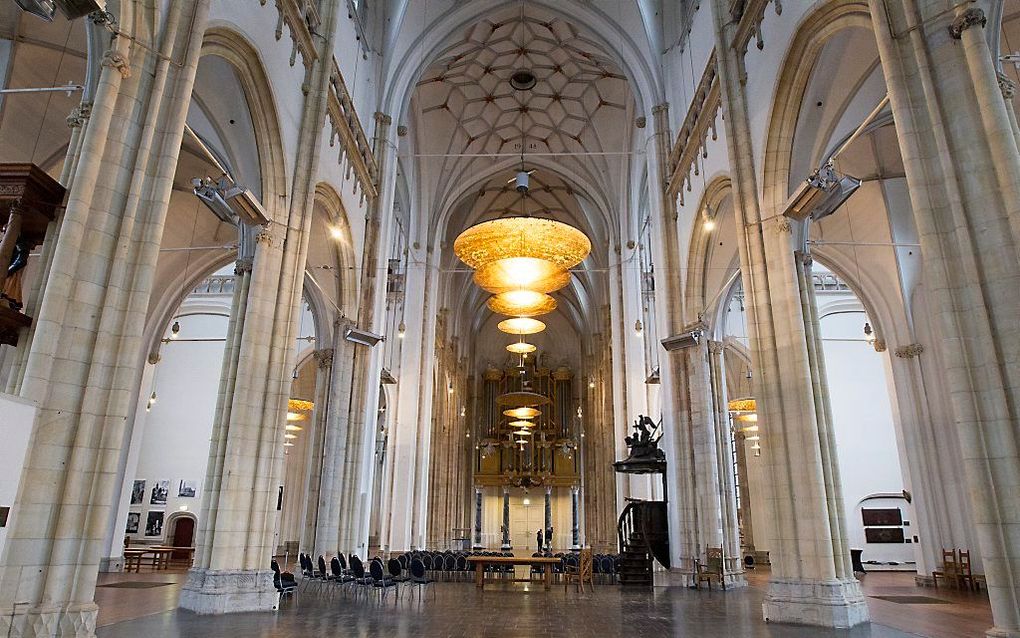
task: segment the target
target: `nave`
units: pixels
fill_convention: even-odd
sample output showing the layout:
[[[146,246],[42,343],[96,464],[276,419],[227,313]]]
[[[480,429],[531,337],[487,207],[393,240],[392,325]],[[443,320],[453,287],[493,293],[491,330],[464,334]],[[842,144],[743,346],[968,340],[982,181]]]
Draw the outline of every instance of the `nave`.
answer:
[[[987,600],[978,596],[916,587],[908,574],[872,573],[863,581],[873,619],[870,627],[861,627],[849,632],[814,628],[768,625],[751,613],[760,606],[768,575],[758,572],[749,577],[749,587],[735,592],[698,592],[680,588],[661,588],[650,594],[599,582],[593,592],[564,591],[561,585],[546,593],[539,582],[524,585],[498,584],[476,593],[470,581],[440,582],[419,601],[416,592],[403,592],[399,601],[392,592],[384,602],[373,595],[355,597],[349,592],[317,591],[315,584],[284,603],[271,625],[258,614],[234,615],[211,621],[176,609],[176,599],[184,573],[109,575],[100,580],[99,601],[104,611],[100,615],[98,635],[102,638],[126,638],[140,634],[172,637],[245,635],[254,638],[275,638],[305,633],[328,634],[332,632],[375,638],[398,638],[418,636],[443,636],[451,638],[487,638],[508,637],[579,638],[596,635],[686,636],[713,638],[901,638],[922,635],[934,638],[969,638],[984,635],[978,628],[991,621]],[[103,589],[107,581],[170,583],[153,589]],[[875,596],[928,598],[925,603],[908,603],[880,600]]]
[[[123,632],[162,635],[296,634],[598,633],[802,635],[1020,635],[1020,0],[0,0],[0,495],[0,637],[85,638]],[[422,589],[420,603],[391,595],[408,580]],[[574,581],[595,582],[595,593],[575,593]]]

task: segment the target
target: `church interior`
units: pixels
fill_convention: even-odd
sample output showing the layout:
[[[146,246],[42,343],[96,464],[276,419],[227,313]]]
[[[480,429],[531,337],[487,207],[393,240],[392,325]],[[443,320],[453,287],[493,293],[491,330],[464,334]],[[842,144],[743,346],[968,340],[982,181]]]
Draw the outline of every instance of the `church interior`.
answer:
[[[0,0],[0,440],[0,634],[9,638],[125,638],[137,636],[620,636],[1020,638],[1020,0]]]

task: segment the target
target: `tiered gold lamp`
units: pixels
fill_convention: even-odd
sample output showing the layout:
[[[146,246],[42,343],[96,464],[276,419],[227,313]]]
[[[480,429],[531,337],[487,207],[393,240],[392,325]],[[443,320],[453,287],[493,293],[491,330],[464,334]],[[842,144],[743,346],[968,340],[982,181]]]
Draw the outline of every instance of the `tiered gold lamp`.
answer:
[[[523,216],[511,216],[480,223],[465,230],[454,240],[454,251],[460,260],[475,271],[473,280],[480,287],[493,295],[487,302],[487,307],[494,313],[509,317],[499,322],[498,327],[503,333],[519,336],[518,340],[506,346],[507,350],[524,358],[537,348],[526,341],[525,336],[545,331],[546,324],[535,318],[549,313],[557,309],[557,301],[549,294],[568,286],[571,277],[569,269],[581,263],[591,251],[591,242],[583,232],[571,226],[554,220]],[[512,433],[522,450],[541,411],[535,408],[550,403],[549,397],[523,390],[502,395],[496,400],[504,409],[503,414],[510,418]]]

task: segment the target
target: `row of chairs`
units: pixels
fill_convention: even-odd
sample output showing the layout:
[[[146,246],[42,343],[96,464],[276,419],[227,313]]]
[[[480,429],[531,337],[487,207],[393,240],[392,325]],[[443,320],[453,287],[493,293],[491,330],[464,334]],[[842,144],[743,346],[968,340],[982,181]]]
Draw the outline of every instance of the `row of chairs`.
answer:
[[[593,554],[592,559],[592,567],[593,575],[599,578],[600,582],[616,583],[620,556],[612,554]],[[551,555],[561,560],[560,565],[554,565],[554,574],[561,574],[571,571],[576,571],[579,566],[579,553],[572,552],[570,553],[557,553]],[[544,570],[539,566],[532,566],[532,576],[541,575]],[[545,556],[549,554],[532,553],[533,557]]]
[[[466,559],[471,556],[513,556],[512,552],[480,551],[441,551],[414,550],[399,555],[395,558],[403,565],[409,565],[412,560],[416,559],[421,560],[430,574],[438,580],[453,580],[466,578],[474,568]],[[513,575],[513,566],[496,566],[490,565],[486,567],[487,572],[499,575]]]
[[[385,563],[379,556],[370,560],[367,572],[364,564],[359,557],[353,554],[345,558],[343,554],[331,558],[328,569],[324,556],[320,555],[316,564],[308,554],[300,553],[299,558],[305,589],[314,583],[320,593],[327,586],[331,597],[339,590],[345,593],[350,592],[356,595],[360,593],[378,592],[380,601],[384,600],[391,587],[399,600],[402,589],[413,588],[418,590],[420,599],[422,590],[433,584],[434,580],[427,576],[424,563],[420,560],[410,560],[406,567],[394,557]],[[433,598],[436,593],[433,587]]]
[[[933,585],[937,588],[939,578],[943,579],[945,583],[950,584],[957,589],[978,590],[980,586],[975,574],[973,574],[970,554],[969,550],[953,548],[949,550],[942,548],[942,563],[941,568],[932,572]]]

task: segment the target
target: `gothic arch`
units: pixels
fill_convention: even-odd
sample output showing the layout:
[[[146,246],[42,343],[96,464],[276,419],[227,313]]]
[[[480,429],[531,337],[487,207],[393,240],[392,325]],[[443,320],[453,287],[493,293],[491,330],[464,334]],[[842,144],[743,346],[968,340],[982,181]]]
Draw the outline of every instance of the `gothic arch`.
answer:
[[[206,31],[201,50],[201,57],[212,55],[222,58],[232,65],[239,77],[252,118],[259,158],[259,164],[262,177],[262,203],[272,223],[286,224],[288,194],[286,160],[274,94],[259,51],[240,33],[222,26],[213,26]]]
[[[726,198],[732,195],[732,184],[729,175],[721,175],[714,178],[705,189],[696,211],[688,249],[687,273],[684,296],[685,300],[684,309],[686,323],[697,321],[699,316],[707,317],[712,304],[706,297],[709,292],[705,285],[705,269],[711,254],[710,244],[714,239],[714,235],[706,230],[705,224],[710,218],[714,222],[720,206]]]
[[[789,195],[789,185],[794,139],[805,93],[815,67],[807,62],[818,56],[826,42],[840,31],[856,27],[872,30],[872,22],[867,3],[860,0],[831,0],[806,16],[799,26],[782,64],[772,108],[764,152],[762,191],[764,214],[779,214]]]

